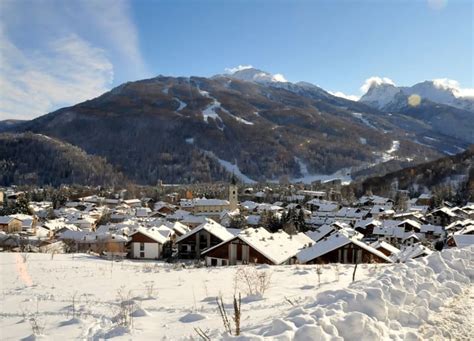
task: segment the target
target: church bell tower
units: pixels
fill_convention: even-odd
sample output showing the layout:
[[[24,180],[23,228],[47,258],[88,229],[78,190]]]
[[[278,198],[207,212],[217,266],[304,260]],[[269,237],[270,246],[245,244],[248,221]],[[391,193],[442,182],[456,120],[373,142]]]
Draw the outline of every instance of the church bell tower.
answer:
[[[235,176],[236,175],[233,175],[229,187],[229,209],[232,211],[238,208],[238,189],[237,182]]]

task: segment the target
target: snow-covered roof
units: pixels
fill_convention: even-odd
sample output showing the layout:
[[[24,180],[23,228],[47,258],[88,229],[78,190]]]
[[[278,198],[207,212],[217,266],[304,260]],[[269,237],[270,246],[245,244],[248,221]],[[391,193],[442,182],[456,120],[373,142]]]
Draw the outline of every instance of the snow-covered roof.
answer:
[[[239,239],[263,255],[275,264],[282,264],[290,258],[295,256],[299,250],[307,245],[311,245],[314,242],[303,234],[294,235],[290,235],[281,230],[277,232],[273,233],[268,232],[265,228],[261,227],[259,228],[250,228],[243,230],[237,235],[234,237]],[[217,248],[221,245],[228,242],[230,240],[227,240],[205,251],[206,253],[213,249]]]
[[[315,242],[317,242],[322,238],[328,234],[333,232],[335,230],[334,226],[333,226],[329,224],[326,224],[321,226],[313,231],[309,231],[305,234]]]
[[[404,220],[397,225],[400,226],[406,224],[410,225],[414,227],[419,230],[420,230],[421,224],[411,219],[406,219]]]
[[[231,239],[234,235],[223,226],[211,219],[206,219],[206,221],[200,225],[183,235],[179,237],[176,241],[177,243],[202,230],[204,230],[208,232],[223,241]]]
[[[386,256],[386,255],[358,239],[360,236],[352,236],[345,230],[341,230],[336,232],[321,240],[312,246],[308,248],[301,250],[297,255],[298,260],[303,263],[305,263],[350,243],[352,243],[381,258],[388,262],[392,262],[392,260]]]
[[[474,245],[474,235],[464,234],[456,234],[458,235],[453,235],[453,238],[457,247],[464,247],[472,245]]]
[[[136,231],[131,234],[130,237],[138,233],[140,233],[144,235],[161,244],[165,244],[165,243],[170,240],[162,234],[162,230],[158,228],[154,227],[151,228],[139,227]]]
[[[9,224],[13,219],[17,219],[16,218],[9,216],[0,216],[0,224]],[[17,220],[19,220],[18,218]]]
[[[419,243],[412,245],[404,248],[398,253],[391,256],[391,259],[395,262],[406,262],[407,260],[431,254],[432,252],[431,250]]]
[[[396,253],[400,252],[400,250],[394,246],[384,241],[380,240],[369,245],[372,247],[376,249],[380,249],[380,248],[384,249],[388,251],[392,254],[396,254]]]
[[[165,225],[170,228],[182,235],[183,235],[191,230],[185,225],[180,222],[166,222]]]

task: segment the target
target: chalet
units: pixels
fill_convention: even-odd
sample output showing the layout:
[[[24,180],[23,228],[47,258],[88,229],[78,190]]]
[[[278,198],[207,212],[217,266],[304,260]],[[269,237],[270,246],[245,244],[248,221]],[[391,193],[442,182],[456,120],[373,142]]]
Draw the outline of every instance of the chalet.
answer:
[[[313,200],[309,200],[306,204],[307,208],[311,210],[311,211],[328,212],[334,212],[339,210],[340,209],[340,205],[336,203],[328,201],[326,201],[318,199],[311,199]]]
[[[141,200],[137,199],[128,199],[123,201],[128,207],[137,208],[142,207],[142,203]]]
[[[35,234],[37,221],[37,218],[34,216],[23,214],[15,214],[10,216],[13,217],[21,221],[22,223],[22,230],[28,232],[32,233],[30,234]]]
[[[397,224],[399,227],[403,228],[405,232],[420,232],[421,224],[413,220],[407,219]]]
[[[300,263],[309,264],[343,263],[344,264],[367,263],[375,262],[380,263],[389,263],[393,261],[383,253],[361,241],[362,235],[354,230],[344,229],[324,238],[310,247],[303,249],[297,254],[297,258]]]
[[[430,194],[421,194],[416,200],[415,204],[421,206],[429,206],[432,204],[433,200],[433,196]]]
[[[390,257],[391,258],[393,262],[405,262],[411,259],[414,259],[430,255],[432,252],[431,250],[419,243],[410,246],[404,247],[399,253],[395,254]]]
[[[234,237],[234,234],[224,227],[211,219],[206,219],[206,222],[193,229],[181,237],[177,238],[176,243],[178,246],[178,253],[180,258],[186,258],[190,259],[195,258],[200,258],[201,254],[203,251],[221,243]]]
[[[202,252],[208,266],[232,265],[247,264],[267,264],[271,265],[290,264],[294,262],[295,257],[299,250],[314,243],[310,238],[301,233],[297,235],[290,235],[281,230],[275,233],[271,233],[262,227],[260,228],[247,228],[229,240],[223,242]]]
[[[179,237],[185,234],[191,230],[185,225],[179,222],[166,222],[165,225],[170,228],[174,231],[177,237]]]
[[[164,236],[160,230],[156,228],[138,228],[135,232],[130,235],[131,239],[129,243],[130,251],[130,257],[137,259],[158,259],[171,256],[171,246],[170,239]]]
[[[354,227],[355,230],[360,233],[364,235],[364,237],[369,237],[373,235],[374,233],[374,228],[381,225],[382,224],[380,220],[374,219],[367,219],[365,220],[361,220],[357,222],[356,223]]]
[[[445,236],[446,233],[444,228],[440,225],[422,224],[420,227],[420,232],[425,235],[424,236],[425,238],[430,239],[437,238]]]
[[[306,232],[305,234],[315,242],[317,242],[322,239],[326,237],[337,230],[337,228],[333,225],[335,224],[325,224],[311,231]]]
[[[446,207],[442,207],[442,208],[437,209],[428,214],[426,217],[429,222],[430,223],[434,225],[439,225],[446,226],[453,222],[457,217],[456,216],[452,211],[451,213],[451,209]]]
[[[463,247],[467,246],[474,245],[474,224],[471,224],[464,227],[460,230],[455,232],[451,235],[449,237],[447,241],[448,246],[457,247]]]
[[[370,244],[370,246],[386,255],[386,256],[390,257],[390,256],[398,254],[400,251],[399,249],[392,245],[384,241],[380,240]]]
[[[420,242],[420,238],[414,233],[412,232],[403,238],[402,241],[403,245],[410,246],[414,245],[415,244]]]
[[[17,218],[10,216],[0,216],[0,230],[9,233],[19,232],[22,231],[22,221]]]

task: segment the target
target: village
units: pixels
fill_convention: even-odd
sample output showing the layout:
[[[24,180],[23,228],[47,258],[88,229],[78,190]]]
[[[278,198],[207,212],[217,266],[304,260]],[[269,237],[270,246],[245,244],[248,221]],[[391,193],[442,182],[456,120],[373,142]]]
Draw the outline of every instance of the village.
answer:
[[[149,198],[121,199],[117,194],[114,198],[91,195],[72,200],[65,199],[53,210],[53,203],[46,201],[24,203],[25,193],[11,188],[0,192],[0,205],[8,207],[23,201],[29,214],[19,213],[0,216],[0,247],[2,251],[53,253],[90,253],[106,259],[120,260],[125,258],[153,261],[179,262],[209,266],[226,266],[252,264],[285,265],[292,264],[320,264],[397,263],[425,256],[445,248],[462,247],[474,244],[474,202],[460,207],[445,201],[441,206],[434,207],[432,194],[422,194],[414,198],[406,197],[401,204],[392,199],[373,195],[365,195],[345,205],[335,190],[321,191],[293,188],[280,191],[267,187],[258,190],[238,185],[233,178],[226,187],[227,199],[196,197],[188,190],[182,195],[172,192],[163,196],[163,200],[151,202]]]

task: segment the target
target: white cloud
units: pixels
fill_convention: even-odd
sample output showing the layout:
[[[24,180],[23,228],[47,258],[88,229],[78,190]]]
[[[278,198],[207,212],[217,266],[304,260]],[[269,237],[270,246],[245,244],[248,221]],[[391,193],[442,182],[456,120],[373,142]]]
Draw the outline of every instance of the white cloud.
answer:
[[[360,98],[360,96],[352,95],[347,95],[342,92],[338,91],[335,92],[327,91],[331,94],[335,96],[343,98],[354,101],[358,101]]]
[[[253,66],[251,65],[238,65],[238,66],[231,68],[225,68],[225,72],[232,74],[236,72],[244,70],[253,68]]]
[[[70,35],[50,42],[47,52],[35,50],[22,51],[10,41],[3,31],[0,31],[0,52],[1,56],[0,75],[0,119],[14,118],[19,119],[29,119],[41,115],[65,105],[69,105],[95,97],[108,90],[113,80],[113,66],[106,56],[104,50],[93,46],[76,35]]]
[[[65,105],[70,105],[98,95],[110,89],[115,78],[119,82],[148,77],[150,73],[140,51],[138,33],[132,19],[129,0],[30,1],[18,0],[0,2],[0,47],[1,51],[0,80],[0,118],[30,118],[41,115]]]
[[[440,89],[447,90],[451,90],[456,97],[465,97],[474,98],[474,88],[461,88],[461,87],[458,81],[445,78],[442,78],[438,79],[433,79],[433,84]]]
[[[374,85],[388,84],[395,85],[395,84],[390,78],[384,77],[373,76],[365,80],[364,84],[361,86],[360,91],[363,93],[365,93]]]
[[[286,78],[281,74],[274,74],[272,78],[273,81],[278,82],[287,82]]]

